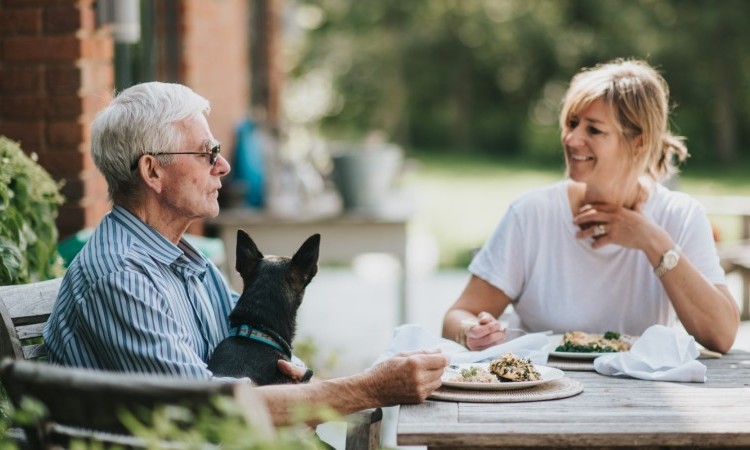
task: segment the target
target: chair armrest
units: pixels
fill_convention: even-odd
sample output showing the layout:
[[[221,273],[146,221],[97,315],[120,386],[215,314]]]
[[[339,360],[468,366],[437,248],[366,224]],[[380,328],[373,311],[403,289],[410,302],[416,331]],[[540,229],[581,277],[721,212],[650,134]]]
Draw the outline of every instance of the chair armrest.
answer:
[[[380,448],[380,434],[382,423],[383,413],[381,408],[370,408],[347,415],[345,418],[347,425],[346,450],[351,450],[376,449]]]

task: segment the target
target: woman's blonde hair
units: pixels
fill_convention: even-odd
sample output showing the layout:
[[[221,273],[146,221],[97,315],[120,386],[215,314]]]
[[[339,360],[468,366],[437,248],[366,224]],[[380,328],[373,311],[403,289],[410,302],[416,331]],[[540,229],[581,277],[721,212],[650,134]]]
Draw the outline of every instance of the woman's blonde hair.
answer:
[[[563,100],[563,105],[560,116],[560,124],[564,138],[569,120],[598,100],[604,100],[612,109],[620,134],[626,143],[635,148],[635,140],[640,137],[645,151],[638,155],[632,154],[632,162],[636,170],[658,182],[668,178],[678,171],[674,160],[682,162],[689,156],[682,136],[674,136],[669,130],[669,88],[663,77],[645,61],[617,59],[610,62],[585,69],[574,76]]]

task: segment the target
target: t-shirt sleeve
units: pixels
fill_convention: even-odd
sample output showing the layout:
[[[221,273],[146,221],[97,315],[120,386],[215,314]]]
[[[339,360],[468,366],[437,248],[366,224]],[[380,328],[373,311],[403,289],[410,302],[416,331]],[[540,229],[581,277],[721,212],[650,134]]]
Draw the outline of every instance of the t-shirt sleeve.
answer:
[[[512,205],[493,232],[469,265],[469,271],[474,275],[486,281],[503,292],[512,300],[518,298],[522,292],[525,268],[523,247],[524,243],[524,236],[523,229],[519,223],[518,210]]]

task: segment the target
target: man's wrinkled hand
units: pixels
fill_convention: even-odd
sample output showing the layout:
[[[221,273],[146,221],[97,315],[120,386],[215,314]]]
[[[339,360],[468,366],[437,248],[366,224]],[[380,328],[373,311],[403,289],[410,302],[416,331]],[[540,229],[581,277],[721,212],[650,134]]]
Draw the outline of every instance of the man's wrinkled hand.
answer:
[[[442,384],[441,377],[450,359],[438,350],[401,353],[373,367],[367,372],[369,393],[378,403],[384,406],[411,403],[420,403]]]

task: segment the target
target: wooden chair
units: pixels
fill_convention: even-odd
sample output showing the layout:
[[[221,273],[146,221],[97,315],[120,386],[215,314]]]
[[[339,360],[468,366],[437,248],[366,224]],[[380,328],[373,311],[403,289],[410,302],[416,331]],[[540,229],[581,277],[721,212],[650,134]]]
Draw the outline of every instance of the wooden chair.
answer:
[[[16,359],[45,359],[47,350],[42,341],[42,330],[50,314],[59,290],[62,278],[50,280],[22,285],[0,286],[0,316],[3,326],[0,330],[0,358],[9,357]]]
[[[20,395],[27,393],[34,395],[50,409],[50,418],[41,429],[34,429],[28,438],[31,445],[48,447],[51,443],[58,445],[76,434],[109,443],[111,431],[123,432],[115,413],[119,404],[130,406],[140,405],[147,407],[185,397],[194,405],[206,403],[211,395],[240,395],[246,404],[249,398],[256,398],[247,384],[174,380],[170,377],[135,375],[50,366],[43,363],[47,353],[42,338],[42,330],[52,310],[62,279],[53,280],[12,286],[0,286],[0,317],[3,325],[0,329],[0,359],[9,358],[2,368],[3,383],[12,401],[20,401]],[[347,427],[346,450],[378,448],[382,417],[382,411],[377,407],[346,416]],[[116,439],[123,439],[132,447],[130,438],[117,435]],[[99,415],[101,423],[88,418]],[[244,386],[239,394],[233,387]],[[77,408],[77,402],[86,407]]]
[[[233,396],[238,402],[247,419],[264,438],[273,439],[274,429],[262,399],[256,395],[251,384],[187,380],[169,376],[118,373],[57,366],[35,361],[17,360],[5,358],[0,365],[0,376],[9,398],[16,407],[20,407],[25,396],[41,402],[48,409],[48,414],[40,423],[25,428],[28,444],[32,449],[59,448],[68,448],[72,439],[97,442],[108,446],[117,445],[132,448],[146,448],[146,442],[131,435],[128,429],[121,424],[119,415],[123,410],[137,414],[145,409],[151,410],[160,405],[180,405],[196,412],[203,407],[210,407],[214,396]]]

